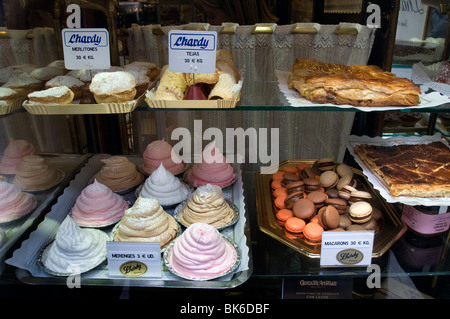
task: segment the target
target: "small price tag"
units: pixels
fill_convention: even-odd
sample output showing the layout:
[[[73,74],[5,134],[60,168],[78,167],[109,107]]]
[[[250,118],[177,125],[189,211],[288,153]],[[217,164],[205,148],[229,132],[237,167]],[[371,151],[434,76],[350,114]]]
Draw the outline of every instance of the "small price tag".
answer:
[[[173,30],[168,33],[169,49],[169,69],[171,72],[192,73],[215,73],[216,55],[217,32],[213,31],[201,31],[179,30]]]
[[[161,277],[161,252],[159,243],[145,243],[123,242],[107,242],[107,254],[109,273],[111,276],[130,277]]]
[[[346,266],[367,266],[371,264],[373,247],[374,233],[373,231],[357,231],[339,232],[327,231],[322,234],[321,250],[320,265],[323,267],[330,267],[337,266],[341,267]]]
[[[87,69],[106,69],[110,68],[109,32],[105,29],[79,29],[69,28],[62,30],[62,39],[65,68],[70,70]]]

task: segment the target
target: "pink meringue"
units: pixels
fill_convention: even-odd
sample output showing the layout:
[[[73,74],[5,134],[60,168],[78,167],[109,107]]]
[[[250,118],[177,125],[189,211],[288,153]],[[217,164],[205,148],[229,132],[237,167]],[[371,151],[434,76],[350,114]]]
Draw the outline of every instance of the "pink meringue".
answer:
[[[215,144],[211,143],[206,146],[202,154],[202,161],[199,163],[195,163],[192,168],[187,174],[186,178],[189,183],[194,186],[197,187],[208,184],[211,184],[223,187],[230,185],[233,181],[235,177],[233,169],[229,163],[227,163],[225,158]]]
[[[78,225],[83,226],[97,227],[109,225],[120,220],[123,216],[125,211],[129,206],[127,202],[119,195],[113,192],[106,186],[100,183],[95,179],[93,183],[84,188],[80,195],[78,197],[71,211],[72,218],[76,221]]]
[[[0,222],[6,222],[20,217],[25,215],[31,211],[34,207],[36,203],[35,198],[31,194],[21,191],[21,189],[14,185],[4,181],[0,181]]]
[[[237,254],[236,250],[231,243],[224,239],[217,229],[210,225],[203,223],[195,223],[190,226],[176,239],[174,244],[168,255],[168,261],[174,270],[183,276],[195,279],[206,279],[219,276],[229,270],[235,265],[237,258]]]
[[[163,139],[154,141],[148,144],[143,154],[143,162],[141,168],[145,173],[149,175],[160,166],[161,162],[166,169],[175,175],[179,174],[183,172],[185,168],[185,164],[182,160],[173,150],[172,146]]]
[[[34,155],[36,151],[34,146],[26,140],[18,140],[10,139],[10,141],[4,152],[2,159],[0,161],[0,173],[5,174],[16,174],[16,169],[20,164],[23,158],[28,155]]]

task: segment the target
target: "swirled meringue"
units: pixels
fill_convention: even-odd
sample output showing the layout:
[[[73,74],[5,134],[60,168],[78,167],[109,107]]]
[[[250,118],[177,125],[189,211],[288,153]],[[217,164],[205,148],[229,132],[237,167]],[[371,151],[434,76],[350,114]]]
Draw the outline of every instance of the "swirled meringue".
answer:
[[[190,193],[189,186],[183,183],[169,171],[165,168],[163,164],[161,163],[157,170],[154,171],[146,180],[139,194],[139,196],[147,198],[154,198],[163,206],[173,205],[181,202],[187,199]]]
[[[109,158],[101,160],[104,164],[99,172],[97,173],[96,178],[98,182],[107,186],[114,192],[131,188],[138,185],[141,181],[143,177],[141,173],[137,171],[136,165],[130,161],[124,156],[112,156]]]
[[[16,186],[12,184],[5,181],[0,181],[0,222],[6,222],[20,217],[30,212],[36,204],[33,195],[22,191]]]
[[[0,173],[5,174],[16,174],[16,169],[19,165],[24,157],[28,155],[33,155],[36,151],[34,145],[25,140],[20,140],[10,139],[10,141],[4,152],[4,154],[0,161]]]
[[[185,276],[201,279],[217,276],[227,271],[236,263],[237,257],[237,253],[232,244],[225,240],[216,228],[204,223],[194,223],[185,230],[180,237],[178,237],[169,253],[168,258],[169,263],[175,271]]]
[[[185,165],[181,158],[174,152],[172,146],[163,139],[154,141],[148,144],[143,154],[143,162],[141,168],[144,172],[150,175],[153,171],[157,169],[162,162],[164,166],[168,171],[175,175],[182,173],[185,169]]]
[[[54,242],[46,250],[42,256],[42,261],[45,267],[52,271],[59,273],[70,273],[70,267],[79,267],[80,271],[88,270],[102,262],[106,257],[107,252],[106,247],[107,236],[103,231],[96,229],[82,228],[68,215],[63,221],[57,231]]]
[[[53,187],[61,181],[62,175],[61,171],[50,165],[49,165],[44,157],[37,155],[27,155],[22,160],[20,164],[16,169],[16,174],[13,180],[13,184],[27,191],[34,191],[47,189]]]
[[[229,224],[233,219],[236,213],[225,200],[222,190],[219,186],[215,185],[207,184],[196,189],[188,199],[185,206],[181,210],[179,216],[180,223],[186,226],[200,222],[206,223],[215,227],[220,227]]]
[[[176,221],[172,216],[165,212],[157,200],[148,198],[138,197],[133,206],[126,210],[122,219],[119,223],[114,235],[114,241],[141,242],[159,242],[161,249],[165,247],[176,237],[178,230],[178,225]]]
[[[119,221],[128,207],[128,203],[119,195],[112,192],[111,189],[100,183],[95,179],[93,183],[84,188],[78,197],[71,211],[72,217],[78,225],[96,227],[104,226]]]

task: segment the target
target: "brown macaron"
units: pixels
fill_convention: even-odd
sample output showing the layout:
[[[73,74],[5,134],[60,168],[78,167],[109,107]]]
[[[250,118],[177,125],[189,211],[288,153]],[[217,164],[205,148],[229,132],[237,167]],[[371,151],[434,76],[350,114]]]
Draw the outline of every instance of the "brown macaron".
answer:
[[[347,206],[347,201],[341,198],[327,198],[325,202],[326,205],[330,205],[335,207],[338,210],[339,214],[343,214],[346,212],[348,205]]]
[[[324,206],[319,210],[317,215],[319,224],[325,229],[333,229],[339,227],[340,217],[340,216],[338,212],[335,207],[331,206]]]
[[[328,197],[324,192],[318,191],[313,191],[309,193],[308,194],[306,197],[307,198],[314,202],[316,209],[319,209],[325,205],[325,201],[326,201]]]
[[[299,176],[296,174],[287,172],[283,174],[283,179],[281,181],[281,185],[284,186],[285,186],[291,182],[300,180]]]
[[[325,192],[328,196],[328,198],[339,198],[339,191],[335,188],[327,188]]]
[[[321,184],[324,188],[331,188],[335,187],[338,183],[339,179],[339,175],[335,172],[330,170],[324,172],[320,175],[319,180]]]
[[[319,158],[315,163],[315,165],[320,171],[324,172],[325,171],[334,170],[337,164],[334,162],[334,158],[330,157]]]
[[[289,182],[286,186],[286,190],[288,194],[295,193],[293,192],[301,191],[303,192],[305,188],[304,182],[300,180],[296,181]]]
[[[319,180],[315,178],[304,178],[303,181],[305,185],[305,192],[309,193],[310,192],[319,190],[322,186]]]
[[[296,217],[304,219],[308,219],[311,218],[316,211],[315,205],[314,204],[311,200],[306,198],[302,198],[295,202],[295,203],[292,209]]]
[[[340,228],[347,229],[351,224],[352,226],[352,223],[350,219],[346,216],[342,215],[340,215],[340,219],[339,226]]]
[[[352,178],[354,174],[352,168],[349,166],[345,164],[340,164],[336,166],[336,171],[341,177],[345,176],[349,176]]]
[[[296,191],[298,192],[291,193],[288,195],[286,197],[284,201],[285,207],[287,209],[292,209],[295,203],[296,202],[300,199],[302,199],[304,198],[303,191]]]
[[[301,169],[298,173],[301,179],[309,178],[314,178],[315,176],[315,174],[313,168],[309,167],[304,167],[306,168]]]

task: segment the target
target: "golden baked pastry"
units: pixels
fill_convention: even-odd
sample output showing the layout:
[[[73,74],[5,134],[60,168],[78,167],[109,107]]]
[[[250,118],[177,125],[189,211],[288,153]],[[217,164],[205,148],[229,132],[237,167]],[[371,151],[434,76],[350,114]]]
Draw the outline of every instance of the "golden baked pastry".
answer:
[[[156,92],[155,98],[158,100],[182,100],[186,91],[187,87],[186,79],[185,78],[184,73],[172,72],[168,70],[168,64],[162,68],[161,72],[162,76]]]
[[[127,71],[127,69],[139,69],[139,70],[144,72],[145,75],[149,77],[151,81],[152,81],[156,80],[160,73],[160,71],[159,67],[155,64],[150,62],[142,61],[135,61],[125,66],[125,71]]]
[[[28,94],[29,102],[30,104],[34,103],[45,104],[53,104],[64,105],[72,103],[74,97],[74,93],[66,86],[57,86],[59,87],[54,87],[47,89],[39,91],[31,92],[33,93]]]
[[[44,87],[44,82],[41,81],[31,77],[27,75],[23,75],[15,77],[9,79],[6,83],[1,86],[4,87],[10,88],[16,91],[21,97],[25,97],[26,96],[30,93],[38,90],[42,90]]]
[[[63,68],[50,66],[45,66],[47,67],[38,68],[34,70],[30,73],[30,76],[38,80],[43,81],[47,81],[59,75],[63,75],[67,73],[67,70]]]
[[[67,86],[74,94],[74,99],[76,100],[81,98],[82,92],[82,88],[85,84],[84,82],[72,76],[66,75],[60,75],[62,76],[57,76],[53,78],[45,83],[45,88],[47,89],[52,87],[63,86]]]
[[[136,82],[135,78],[131,73],[123,71],[117,71],[113,72],[102,72],[95,74],[89,87],[90,91],[92,92],[97,103],[121,103],[133,100],[136,94]]]
[[[195,73],[195,83],[197,84],[201,83],[210,84],[214,84],[218,82],[219,78],[219,71],[217,67],[214,73]],[[194,83],[194,78],[193,73],[184,73],[186,82],[188,86],[192,86]]]
[[[323,63],[313,59],[297,58],[292,67],[289,79],[289,89],[295,88],[302,96],[314,103],[322,103],[347,104],[357,106],[410,106],[420,104],[419,95],[421,92],[419,87],[407,79],[397,77],[392,73],[383,71],[379,66],[369,65],[350,65],[346,66],[337,64]]]
[[[0,101],[4,101],[8,103],[10,103],[20,98],[20,95],[15,90],[8,88],[4,87],[0,87]]]
[[[360,158],[387,188],[393,196],[428,197],[450,197],[450,148],[442,142],[432,142],[427,144],[415,144],[388,146],[381,146],[365,144],[355,145],[354,151]]]

